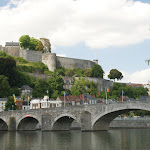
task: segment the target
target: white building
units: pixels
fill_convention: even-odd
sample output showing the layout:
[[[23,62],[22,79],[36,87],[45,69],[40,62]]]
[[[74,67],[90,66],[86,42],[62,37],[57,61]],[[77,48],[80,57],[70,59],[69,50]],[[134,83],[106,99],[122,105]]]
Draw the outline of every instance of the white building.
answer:
[[[4,111],[5,109],[5,105],[8,99],[6,98],[0,98],[0,112]]]
[[[41,103],[40,99],[33,99],[35,100],[31,100],[30,103],[30,109],[37,109],[41,108]]]
[[[44,96],[44,98],[42,100],[38,99],[31,100],[30,103],[30,109],[34,109],[45,108],[57,107],[61,107],[62,105],[62,101],[51,100],[50,101],[48,96]]]

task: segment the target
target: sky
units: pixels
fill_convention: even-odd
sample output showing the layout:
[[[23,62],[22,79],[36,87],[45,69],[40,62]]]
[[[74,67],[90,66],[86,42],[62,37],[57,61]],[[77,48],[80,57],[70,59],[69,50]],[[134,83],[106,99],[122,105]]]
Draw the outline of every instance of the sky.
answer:
[[[111,69],[116,69],[123,73],[124,78],[120,81],[128,83],[129,82],[147,84],[150,79],[150,66],[144,61],[150,58],[150,0],[0,0],[0,45],[5,46],[5,42],[13,41],[18,42],[20,36],[25,35],[39,39],[39,38],[44,37],[50,39],[52,47],[52,52],[60,56],[76,58],[89,60],[98,59],[99,65],[101,65],[105,73],[104,79],[106,79]]]

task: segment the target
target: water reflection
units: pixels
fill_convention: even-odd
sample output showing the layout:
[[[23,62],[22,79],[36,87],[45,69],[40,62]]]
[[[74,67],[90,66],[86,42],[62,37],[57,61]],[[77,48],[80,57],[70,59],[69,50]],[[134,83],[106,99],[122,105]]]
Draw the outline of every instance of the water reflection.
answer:
[[[5,132],[1,131],[0,134],[0,140],[1,150],[143,150],[141,149],[146,150],[150,149],[150,141],[149,143],[150,135],[150,130],[148,129],[126,129],[122,130],[111,130],[109,131],[91,132],[69,131],[49,132],[34,131],[10,132]]]

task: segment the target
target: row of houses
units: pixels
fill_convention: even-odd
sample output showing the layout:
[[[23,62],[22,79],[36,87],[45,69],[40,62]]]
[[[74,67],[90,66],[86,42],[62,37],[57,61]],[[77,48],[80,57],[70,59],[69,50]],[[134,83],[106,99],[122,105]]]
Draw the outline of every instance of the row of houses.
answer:
[[[15,97],[16,105],[17,106],[19,110],[34,109],[44,108],[59,107],[67,106],[84,105],[93,104],[102,103],[102,101],[98,99],[91,95],[86,94],[84,95],[83,96],[82,94],[78,96],[70,95],[63,97],[65,96],[60,96],[55,100],[46,96],[44,98],[40,99],[35,99],[31,98],[30,100],[24,100],[19,97]],[[5,107],[5,103],[6,103],[8,99],[6,98],[0,98],[0,111],[4,111]]]

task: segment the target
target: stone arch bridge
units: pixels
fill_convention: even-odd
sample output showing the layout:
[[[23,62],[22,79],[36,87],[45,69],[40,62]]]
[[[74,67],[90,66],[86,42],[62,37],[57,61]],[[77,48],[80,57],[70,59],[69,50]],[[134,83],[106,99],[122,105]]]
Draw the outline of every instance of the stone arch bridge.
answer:
[[[18,110],[14,111],[2,112],[0,114],[0,130],[36,130],[37,126],[37,124],[40,125],[41,130],[44,131],[69,130],[70,129],[71,123],[75,120],[78,122],[81,128],[81,131],[91,131],[104,130],[108,130],[108,127],[111,121],[119,115],[125,113],[126,113],[132,110],[145,110],[150,111],[150,102],[125,102],[121,103],[116,103],[105,105],[107,104],[105,104],[84,105],[61,108],[40,109],[32,110]]]

